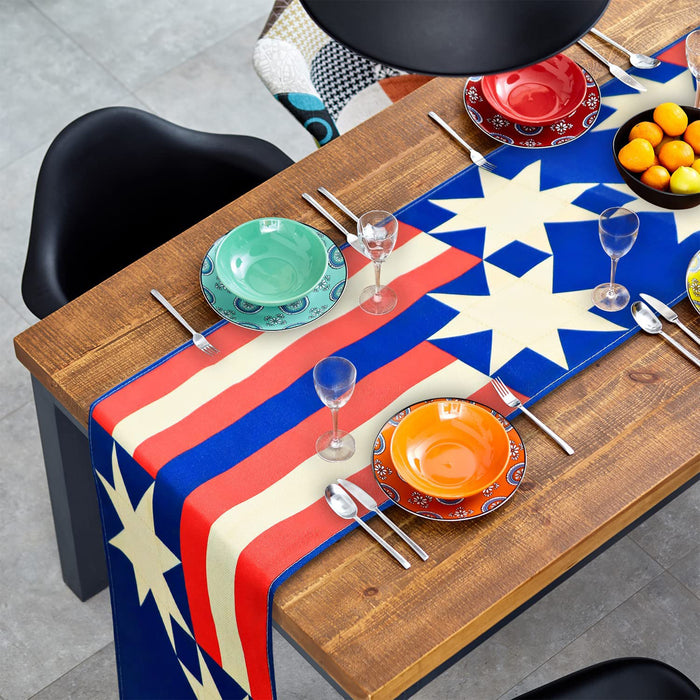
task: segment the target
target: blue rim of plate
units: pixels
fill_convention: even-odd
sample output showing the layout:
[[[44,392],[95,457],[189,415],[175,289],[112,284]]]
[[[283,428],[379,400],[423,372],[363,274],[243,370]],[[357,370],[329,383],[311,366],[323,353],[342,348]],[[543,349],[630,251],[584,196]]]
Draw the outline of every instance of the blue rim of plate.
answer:
[[[320,282],[308,295],[288,304],[280,306],[264,306],[250,303],[229,291],[219,278],[214,267],[214,261],[217,249],[224,237],[219,238],[212,246],[205,256],[201,266],[200,279],[201,288],[206,301],[219,316],[238,326],[258,331],[276,331],[292,329],[311,323],[325,314],[338,302],[342,295],[347,281],[347,267],[341,251],[328,236],[314,229],[316,233],[325,245],[327,256],[326,270]]]
[[[700,314],[700,275],[695,273],[700,273],[700,251],[698,251],[691,259],[686,272],[686,290],[690,301],[696,311]]]

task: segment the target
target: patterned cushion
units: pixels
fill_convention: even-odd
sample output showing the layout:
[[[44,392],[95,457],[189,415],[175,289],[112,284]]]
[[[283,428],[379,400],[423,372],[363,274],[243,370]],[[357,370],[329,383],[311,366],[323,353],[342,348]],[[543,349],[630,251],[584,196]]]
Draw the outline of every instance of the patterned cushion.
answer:
[[[269,90],[313,136],[318,145],[322,145],[360,123],[429,80],[429,76],[410,75],[358,55],[332,39],[317,26],[305,11],[298,0],[277,0],[254,50],[253,61],[256,72]]]

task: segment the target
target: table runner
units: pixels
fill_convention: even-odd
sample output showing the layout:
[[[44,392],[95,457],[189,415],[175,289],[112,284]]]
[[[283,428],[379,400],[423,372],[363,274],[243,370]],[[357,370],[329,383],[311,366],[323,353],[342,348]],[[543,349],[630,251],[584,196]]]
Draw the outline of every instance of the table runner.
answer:
[[[591,308],[590,289],[609,277],[609,261],[598,241],[597,216],[606,206],[628,204],[640,214],[638,243],[619,265],[618,278],[636,299],[642,290],[673,304],[684,295],[684,269],[700,245],[698,212],[661,210],[635,197],[616,172],[609,149],[615,129],[632,114],[662,101],[692,102],[692,86],[678,43],[662,54],[662,67],[636,75],[650,90],[641,96],[615,81],[602,87],[603,102],[596,126],[574,142],[552,149],[526,150],[503,147],[489,156],[498,167],[493,175],[471,166],[399,211],[399,244],[384,265],[383,280],[398,292],[399,307],[386,317],[370,317],[357,307],[360,290],[372,281],[371,263],[347,246],[348,284],[334,310],[310,325],[280,333],[258,333],[220,321],[207,335],[223,353],[214,361],[187,343],[100,398],[91,409],[89,431],[109,569],[120,692],[123,697],[273,697],[269,608],[276,586],[310,558],[351,529],[327,508],[322,489],[339,476],[351,478],[387,504],[370,471],[372,443],[385,419],[415,400],[444,395],[469,396],[508,414],[487,383],[497,373],[524,399],[538,398],[636,332],[628,309],[609,315]],[[359,449],[351,461],[327,464],[314,454],[315,437],[329,427],[329,411],[316,397],[310,372],[318,360],[333,353],[349,358],[359,369],[355,395],[340,413],[341,426],[354,434]]]

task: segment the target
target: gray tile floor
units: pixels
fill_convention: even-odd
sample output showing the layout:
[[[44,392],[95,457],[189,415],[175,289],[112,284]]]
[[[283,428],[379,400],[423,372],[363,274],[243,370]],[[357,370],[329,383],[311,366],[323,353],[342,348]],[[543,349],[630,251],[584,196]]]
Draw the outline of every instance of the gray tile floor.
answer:
[[[251,66],[252,47],[273,0],[200,0],[194,4],[169,0],[97,0],[0,0],[0,339],[3,351],[0,355],[0,650],[0,700],[118,697],[108,592],[81,604],[61,581],[28,375],[15,359],[11,339],[35,320],[23,305],[19,292],[37,171],[50,141],[65,124],[86,111],[112,104],[139,106],[183,125],[209,131],[247,133],[269,139],[298,160],[315,149],[312,140],[262,86]],[[646,521],[417,693],[417,698],[506,698],[589,663],[621,655],[648,655],[671,663],[700,683],[700,485],[694,486]],[[280,700],[338,697],[334,690],[276,634],[274,642]]]

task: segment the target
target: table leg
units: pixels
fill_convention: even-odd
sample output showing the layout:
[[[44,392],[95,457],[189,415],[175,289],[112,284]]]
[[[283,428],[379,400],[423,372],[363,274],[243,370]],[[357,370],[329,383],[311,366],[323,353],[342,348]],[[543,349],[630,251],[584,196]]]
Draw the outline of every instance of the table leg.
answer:
[[[68,414],[52,395],[39,381],[32,377],[32,381],[37,415],[63,579],[70,588],[83,602],[109,585],[97,497],[90,455],[88,437],[83,427]]]

